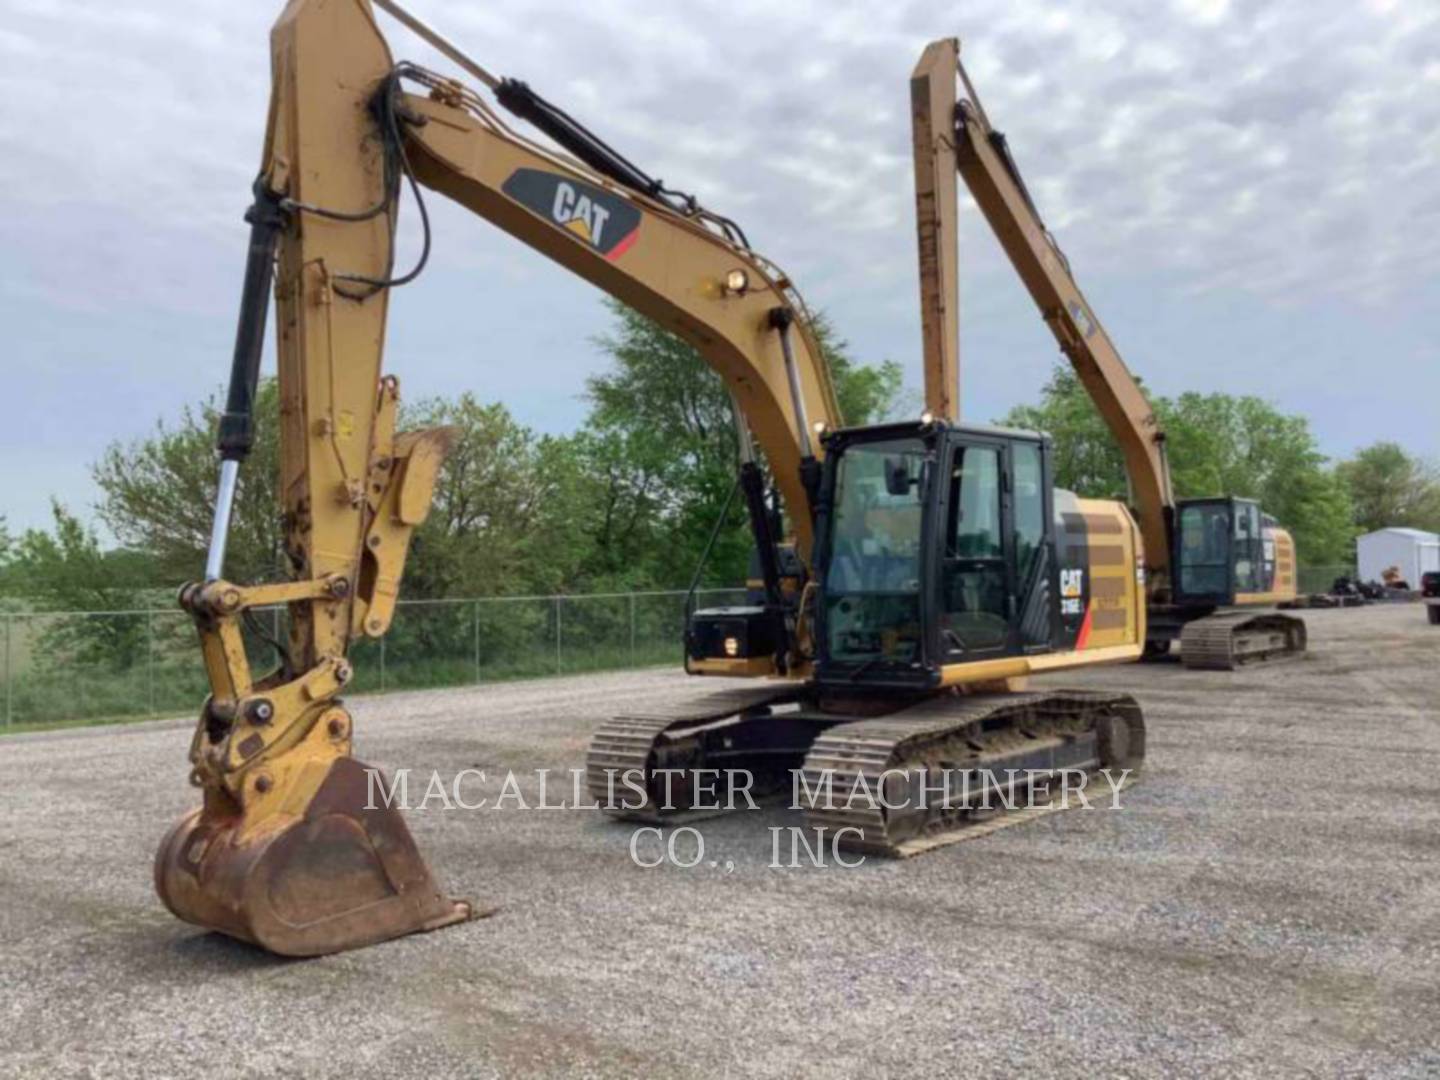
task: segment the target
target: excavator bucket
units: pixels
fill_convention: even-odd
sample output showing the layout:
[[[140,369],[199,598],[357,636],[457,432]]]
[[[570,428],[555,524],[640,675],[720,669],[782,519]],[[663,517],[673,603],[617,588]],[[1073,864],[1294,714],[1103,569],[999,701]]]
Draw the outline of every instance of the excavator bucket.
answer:
[[[166,836],[156,856],[155,882],[158,895],[175,916],[290,957],[316,956],[370,945],[416,932],[437,929],[473,917],[470,903],[450,899],[439,890],[397,809],[372,799],[369,769],[351,757],[335,758],[309,805],[296,815],[276,815],[248,828],[245,813],[222,793],[208,792],[205,805],[180,821]]]

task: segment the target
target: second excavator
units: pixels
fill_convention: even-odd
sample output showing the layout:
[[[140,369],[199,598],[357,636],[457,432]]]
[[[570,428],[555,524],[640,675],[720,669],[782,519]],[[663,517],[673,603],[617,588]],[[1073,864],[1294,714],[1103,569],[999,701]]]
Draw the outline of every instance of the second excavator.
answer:
[[[928,368],[953,367],[954,332],[934,315],[957,295],[954,178],[958,172],[1124,455],[1132,501],[1145,544],[1148,657],[1166,653],[1177,636],[1186,667],[1220,669],[1297,655],[1306,649],[1305,622],[1274,610],[1275,604],[1296,599],[1297,569],[1294,538],[1252,499],[1223,496],[1177,499],[1173,493],[1164,432],[1147,399],[1076,283],[1069,260],[1046,228],[1002,133],[993,128],[959,56],[959,41],[950,37],[928,45],[912,79],[923,314]]]

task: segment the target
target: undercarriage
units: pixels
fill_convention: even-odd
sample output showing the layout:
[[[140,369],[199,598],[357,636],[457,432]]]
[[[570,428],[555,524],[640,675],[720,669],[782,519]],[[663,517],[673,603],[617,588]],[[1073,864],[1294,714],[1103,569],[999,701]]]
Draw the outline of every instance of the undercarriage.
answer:
[[[1130,695],[1076,690],[965,695],[944,691],[902,702],[828,697],[814,686],[782,690],[758,688],[708,694],[667,713],[620,716],[602,726],[592,739],[586,764],[590,795],[612,817],[655,824],[677,824],[753,806],[753,798],[784,796],[815,830],[826,830],[843,846],[875,855],[907,856],[986,833],[1085,800],[1085,789],[1104,772],[1111,793],[1132,779],[1145,757],[1145,725],[1140,708]]]

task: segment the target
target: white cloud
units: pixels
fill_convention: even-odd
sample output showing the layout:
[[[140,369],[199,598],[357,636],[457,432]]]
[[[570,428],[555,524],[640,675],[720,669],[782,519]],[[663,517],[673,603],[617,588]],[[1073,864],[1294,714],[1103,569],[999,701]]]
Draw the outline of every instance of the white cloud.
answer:
[[[1222,22],[1228,17],[1230,10],[1230,0],[1178,0],[1174,7],[1181,15],[1202,25],[1212,25]]]
[[[906,77],[925,40],[956,32],[992,120],[1006,132],[1047,220],[1084,274],[1164,281],[1180,295],[1242,294],[1275,305],[1398,304],[1440,275],[1440,5],[1339,0],[1177,0],[1176,4],[974,0],[965,6],[712,0],[676,5],[600,0],[581,6],[559,0],[410,0],[414,10],[495,71],[525,78],[654,174],[740,220],[755,244],[787,268],[815,303],[895,331],[903,345],[915,330],[891,316],[916,309]],[[268,29],[281,3],[216,0],[0,0],[0,182],[6,193],[0,297],[40,319],[72,313],[232,318],[249,182],[257,163],[268,88]],[[528,302],[537,258],[510,241],[443,211],[433,296],[499,321]],[[1011,276],[972,207],[963,214],[962,260],[970,287],[988,291]],[[448,69],[447,64],[382,16],[396,54]],[[225,359],[217,355],[203,385],[219,380]]]
[[[1437,107],[1430,92],[1440,27],[1430,5],[1357,8],[1346,1],[1234,6],[1226,0],[1179,0],[1172,20],[1160,8],[1077,5],[1062,10],[1040,0],[974,4],[958,27],[937,20],[932,6],[710,4],[665,8],[636,4],[444,4],[415,0],[415,8],[495,69],[524,75],[665,178],[754,218],[751,232],[783,258],[834,262],[815,242],[830,229],[869,234],[874,245],[903,246],[910,209],[904,77],[924,38],[958,30],[993,119],[1007,131],[1052,224],[1080,246],[1100,237],[1114,265],[1164,261],[1199,283],[1229,281],[1243,264],[1255,290],[1307,288],[1383,293],[1394,284],[1380,269],[1393,263],[1436,270],[1428,244],[1386,235],[1427,193],[1421,180],[1436,161]],[[0,91],[9,103],[0,130],[0,179],[32,219],[20,238],[36,261],[83,240],[66,222],[77,206],[217,239],[229,234],[255,160],[267,78],[266,5],[77,3],[7,0]],[[1338,251],[1304,246],[1308,207],[1320,193],[1357,232],[1350,242],[1385,249],[1372,269],[1358,269]],[[150,268],[141,244],[108,287],[119,304]],[[398,53],[434,58],[397,27],[389,27]],[[855,252],[868,277],[876,252]],[[46,108],[22,106],[43,86]]]

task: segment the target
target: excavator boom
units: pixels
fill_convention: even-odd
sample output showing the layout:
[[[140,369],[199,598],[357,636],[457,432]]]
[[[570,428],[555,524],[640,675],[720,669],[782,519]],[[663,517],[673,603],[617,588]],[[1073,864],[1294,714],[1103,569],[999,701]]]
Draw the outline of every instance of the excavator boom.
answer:
[[[1064,254],[1045,227],[1009,151],[1004,136],[993,130],[959,58],[959,42],[952,37],[931,43],[912,78],[912,100],[925,98],[950,105],[948,124],[929,117],[926,125],[937,132],[927,142],[946,136],[944,148],[952,168],[957,169],[1123,453],[1146,549],[1146,569],[1152,591],[1168,579],[1169,543],[1166,516],[1173,503],[1163,432],[1149,403],[1075,282]],[[924,213],[933,198],[917,185],[917,205],[924,215],[944,223],[931,226],[954,235],[957,215],[953,184],[948,199],[934,199],[935,210]],[[931,259],[922,242],[920,254],[922,293],[940,291],[947,299],[953,295],[954,269],[938,275],[926,272]],[[922,136],[916,111],[916,177],[921,175]],[[956,95],[957,73],[965,96]]]

